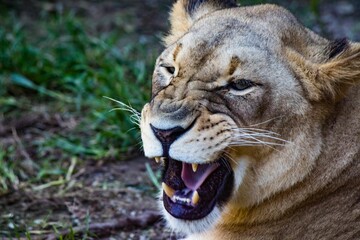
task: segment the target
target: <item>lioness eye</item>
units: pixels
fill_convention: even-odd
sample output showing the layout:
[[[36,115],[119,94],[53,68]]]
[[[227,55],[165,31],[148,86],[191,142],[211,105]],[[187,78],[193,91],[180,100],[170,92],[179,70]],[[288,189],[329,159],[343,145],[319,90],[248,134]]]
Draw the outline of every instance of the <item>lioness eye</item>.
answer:
[[[163,65],[159,65],[164,68],[165,68],[168,73],[172,75],[175,73],[175,67]]]
[[[166,67],[166,69],[170,74],[174,74],[175,72],[175,68],[173,67]]]
[[[235,81],[234,81],[229,84],[229,87],[234,90],[238,91],[242,91],[247,89],[253,86],[255,86],[255,85],[252,81],[245,79],[240,79]]]

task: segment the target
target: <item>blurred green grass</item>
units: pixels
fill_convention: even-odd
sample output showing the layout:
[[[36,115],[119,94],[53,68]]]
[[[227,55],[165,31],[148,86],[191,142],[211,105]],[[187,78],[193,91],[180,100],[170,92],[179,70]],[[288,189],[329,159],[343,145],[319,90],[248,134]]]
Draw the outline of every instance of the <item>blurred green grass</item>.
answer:
[[[3,117],[9,119],[15,119],[21,117],[40,104],[46,104],[45,112],[53,113],[60,112],[65,115],[69,115],[78,119],[77,127],[70,132],[42,132],[43,139],[29,143],[25,143],[25,148],[35,148],[36,158],[40,159],[41,168],[48,164],[50,169],[56,166],[51,164],[57,162],[61,165],[61,159],[67,159],[71,156],[77,156],[96,159],[109,158],[122,158],[123,154],[139,151],[140,135],[128,112],[124,111],[109,111],[119,105],[103,97],[110,97],[130,105],[139,111],[150,95],[151,74],[156,55],[156,51],[149,47],[149,43],[137,37],[129,38],[132,34],[131,30],[119,27],[112,31],[96,35],[90,32],[90,28],[81,19],[71,12],[67,12],[60,14],[45,15],[32,23],[32,28],[21,22],[15,12],[10,12],[1,16],[0,38],[0,112]],[[6,183],[14,183],[16,174],[5,169],[16,169],[18,165],[14,156],[8,148],[0,148],[0,171],[5,171],[9,174],[0,174],[0,189],[7,189]],[[54,154],[54,149],[60,150],[61,154]],[[122,40],[127,39],[126,45]]]

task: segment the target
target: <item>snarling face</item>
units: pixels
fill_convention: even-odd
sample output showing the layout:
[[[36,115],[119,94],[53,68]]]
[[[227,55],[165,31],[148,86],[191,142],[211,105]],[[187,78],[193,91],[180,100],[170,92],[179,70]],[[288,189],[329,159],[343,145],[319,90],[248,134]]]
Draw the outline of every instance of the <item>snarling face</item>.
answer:
[[[287,186],[290,182],[279,183],[277,187],[262,190],[259,186],[265,186],[286,173],[293,166],[292,157],[287,158],[289,166],[279,159],[277,163],[271,162],[272,166],[280,170],[265,171],[271,166],[266,165],[265,158],[280,151],[285,152],[287,146],[291,144],[291,125],[295,119],[311,115],[313,110],[310,106],[310,102],[320,100],[322,91],[314,83],[299,80],[303,77],[301,65],[296,69],[288,62],[289,57],[302,60],[292,50],[296,48],[300,51],[302,47],[290,42],[286,32],[296,23],[294,19],[288,12],[276,7],[213,9],[207,3],[204,10],[200,5],[188,6],[186,1],[179,1],[174,7],[173,14],[175,19],[178,10],[185,6],[183,13],[195,18],[181,34],[174,30],[169,38],[167,47],[157,59],[153,79],[152,97],[150,102],[143,107],[141,119],[141,131],[144,150],[146,156],[154,159],[163,166],[161,204],[167,219],[173,228],[188,233],[202,231],[213,225],[221,218],[229,204],[237,203],[250,206],[269,196],[268,191]],[[319,54],[313,54],[310,50],[303,51],[303,56],[311,56],[313,62],[321,62],[325,57]],[[246,187],[247,191],[253,182],[259,184],[254,187],[254,194],[240,190]],[[324,46],[328,43],[324,40],[311,35],[318,45]],[[305,29],[297,26],[302,35],[312,34]],[[190,7],[198,7],[197,12],[190,13],[185,11],[195,11]],[[303,151],[298,157],[308,156]]]
[[[240,147],[254,146],[274,143],[275,135],[261,127],[267,126],[265,121],[288,113],[279,109],[268,108],[270,100],[277,107],[284,101],[288,104],[300,104],[303,100],[291,94],[300,90],[295,81],[279,82],[279,77],[283,78],[284,74],[291,79],[291,75],[275,54],[271,57],[271,51],[259,34],[250,30],[246,24],[230,17],[221,19],[215,14],[197,22],[187,34],[166,49],[157,60],[153,80],[152,101],[143,108],[141,125],[145,156],[161,161],[164,166],[163,179],[163,205],[170,217],[185,222],[193,221],[213,223],[220,214],[221,209],[241,183],[246,170],[247,160],[240,161],[237,156],[241,151]],[[278,93],[275,87],[280,84],[287,85],[280,99],[270,99]],[[204,26],[215,26],[211,28],[204,28]]]

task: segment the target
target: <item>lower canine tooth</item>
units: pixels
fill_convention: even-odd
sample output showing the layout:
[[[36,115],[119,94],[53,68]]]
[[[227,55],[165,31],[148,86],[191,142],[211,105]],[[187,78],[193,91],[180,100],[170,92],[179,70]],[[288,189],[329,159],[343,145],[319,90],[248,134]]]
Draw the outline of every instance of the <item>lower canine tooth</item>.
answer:
[[[175,190],[174,190],[166,184],[167,183],[162,182],[162,187],[166,195],[170,198],[172,198],[174,196]]]
[[[192,204],[195,205],[199,202],[200,198],[198,193],[196,190],[193,194],[192,199]]]
[[[193,172],[196,172],[198,167],[198,164],[194,164],[193,162],[192,167]]]

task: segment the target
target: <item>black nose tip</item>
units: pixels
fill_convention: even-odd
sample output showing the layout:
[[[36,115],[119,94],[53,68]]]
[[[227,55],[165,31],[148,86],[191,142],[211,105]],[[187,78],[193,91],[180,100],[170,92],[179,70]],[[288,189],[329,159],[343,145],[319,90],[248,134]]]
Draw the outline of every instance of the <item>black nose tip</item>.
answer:
[[[163,130],[165,129],[160,129],[156,128],[150,124],[151,127],[155,135],[159,140],[162,144],[163,146],[165,145],[169,146],[170,145],[179,137],[187,130],[181,127],[176,127],[169,129]]]

